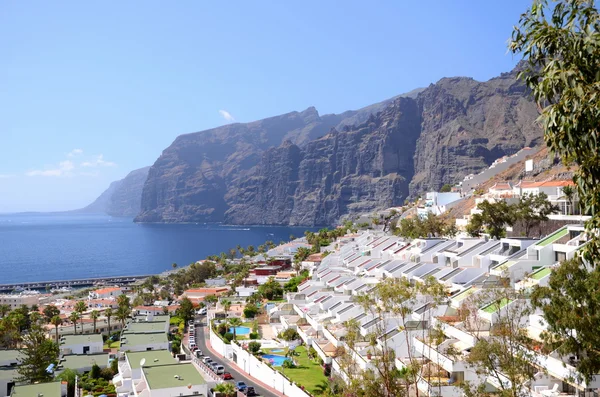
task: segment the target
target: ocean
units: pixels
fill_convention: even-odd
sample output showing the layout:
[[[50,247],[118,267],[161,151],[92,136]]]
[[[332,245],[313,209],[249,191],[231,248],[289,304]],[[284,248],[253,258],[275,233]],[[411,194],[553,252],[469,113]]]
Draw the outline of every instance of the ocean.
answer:
[[[219,254],[237,246],[259,245],[268,240],[278,243],[289,240],[290,235],[302,236],[306,230],[315,228],[297,227],[230,226],[210,224],[135,224],[131,218],[118,218],[102,215],[60,214],[15,214],[11,215],[0,215],[0,284],[40,281],[62,280],[93,277],[154,274],[172,269],[172,263],[184,266],[213,254]]]

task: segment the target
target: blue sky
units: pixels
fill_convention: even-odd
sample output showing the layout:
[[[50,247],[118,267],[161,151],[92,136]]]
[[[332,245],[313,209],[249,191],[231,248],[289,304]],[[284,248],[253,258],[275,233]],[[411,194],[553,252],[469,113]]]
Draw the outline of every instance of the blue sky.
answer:
[[[0,212],[65,210],[84,206],[102,192],[110,182],[126,175],[130,170],[152,164],[176,136],[236,121],[244,122],[314,106],[323,114],[358,108],[436,81],[445,76],[470,76],[483,81],[510,70],[518,61],[505,51],[511,29],[531,1],[302,1],[135,1],[111,2],[61,1],[57,2],[8,0],[0,3],[0,134],[2,145],[0,160]]]

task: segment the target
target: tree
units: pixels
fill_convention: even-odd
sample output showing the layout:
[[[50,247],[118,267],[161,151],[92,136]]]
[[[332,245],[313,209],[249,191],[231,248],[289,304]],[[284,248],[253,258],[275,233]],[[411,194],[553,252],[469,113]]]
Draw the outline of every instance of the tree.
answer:
[[[236,317],[234,317],[229,319],[229,324],[233,330],[233,340],[236,340],[236,328],[242,325],[242,321],[238,318]]]
[[[172,263],[172,265],[171,265],[173,269],[173,270],[177,269],[178,266],[177,263]]]
[[[0,305],[0,317],[4,318],[11,310],[9,305],[5,304],[1,304],[3,305]]]
[[[524,325],[528,322],[528,317],[532,312],[526,296],[510,287],[502,287],[494,289],[489,289],[482,293],[468,298],[461,307],[461,314],[465,328],[474,339],[476,343],[465,360],[479,376],[495,379],[500,386],[500,393],[496,394],[482,392],[476,386],[466,382],[462,385],[466,395],[479,395],[488,396],[497,395],[509,397],[525,397],[531,395],[526,388],[536,371],[530,363],[535,362],[535,354],[533,350]],[[488,330],[485,321],[479,317],[480,307],[494,305],[496,317],[492,328]]]
[[[59,352],[58,345],[51,340],[46,338],[44,330],[39,326],[36,325],[30,329],[30,331],[23,336],[22,347],[20,350],[20,359],[21,363],[17,369],[19,376],[17,381],[22,382],[32,383],[48,381],[52,379],[53,375],[47,372],[46,368],[57,360]]]
[[[600,229],[600,151],[597,146],[600,121],[600,98],[597,93],[600,76],[597,72],[600,59],[600,41],[598,35],[600,16],[593,2],[570,0],[554,1],[550,7],[547,0],[536,0],[531,7],[523,14],[513,32],[510,47],[511,52],[523,55],[524,66],[518,77],[525,80],[542,112],[539,118],[544,131],[544,138],[549,148],[561,156],[565,163],[574,162],[580,167],[573,174],[583,209],[591,214],[591,219],[585,223],[589,232]],[[584,253],[589,261],[600,253],[600,241],[596,233],[590,233],[593,239],[585,248]]]
[[[514,218],[522,223],[525,229],[525,236],[529,237],[532,228],[539,225],[543,221],[547,221],[549,215],[558,210],[556,206],[552,205],[548,200],[548,197],[544,192],[537,195],[531,194],[524,194],[519,201],[514,207]]]
[[[483,229],[493,238],[498,239],[506,235],[506,226],[512,226],[515,221],[515,215],[514,206],[508,204],[504,201],[499,201],[495,203],[491,203],[486,200],[478,204],[477,209],[481,211],[481,213],[477,213],[471,216],[471,217],[467,230],[471,235],[479,235]]]
[[[445,192],[451,192],[452,188],[452,185],[448,184],[445,184],[441,187],[440,192],[444,193]]]
[[[93,332],[96,333],[97,318],[98,319],[100,315],[100,313],[96,310],[92,310],[90,314],[90,316],[93,321]]]
[[[283,289],[279,283],[273,277],[269,277],[266,283],[258,287],[258,291],[267,299],[272,300],[281,297],[283,294]]]
[[[193,304],[189,298],[185,297],[181,300],[179,307],[177,309],[176,313],[180,318],[184,319],[185,323],[186,323],[194,317],[194,308]]]
[[[589,333],[598,327],[597,300],[600,276],[597,264],[600,256],[600,239],[597,232],[600,228],[600,152],[597,145],[600,121],[600,105],[598,64],[600,60],[600,41],[598,37],[600,16],[593,2],[569,0],[555,1],[550,7],[547,0],[536,0],[531,7],[523,14],[513,32],[509,49],[514,53],[523,54],[524,66],[518,76],[525,81],[542,112],[539,120],[542,125],[547,146],[567,163],[573,162],[579,166],[573,173],[581,210],[591,215],[591,219],[585,222],[590,240],[582,249],[583,261],[579,258],[574,262],[565,262],[553,271],[548,288],[540,289],[539,295],[548,297],[550,301],[545,303],[539,298],[535,304],[543,308],[549,327],[556,338],[565,338],[564,350],[574,349],[573,354],[582,351],[591,356],[583,358],[577,368],[589,380],[591,375],[600,371],[600,341]],[[587,288],[583,290],[575,289],[575,285]],[[576,319],[575,313],[582,317]]]
[[[256,316],[259,312],[259,308],[253,303],[247,303],[244,308],[243,313],[245,318],[250,319],[255,318]]]
[[[75,307],[75,311],[79,313],[80,315],[86,311],[87,309],[87,304],[83,301],[80,300],[76,302]]]
[[[59,315],[55,315],[55,316],[51,318],[50,322],[53,326],[54,324],[56,335],[56,343],[59,344],[59,326],[62,325],[63,322],[60,316]]]
[[[232,397],[236,396],[237,392],[234,385],[231,383],[227,382],[223,382],[223,383],[216,384],[214,390],[215,391],[223,395],[223,397]]]
[[[76,379],[79,375],[77,371],[69,368],[65,368],[60,374],[57,378],[59,380],[67,383],[67,397],[75,397],[75,385]],[[92,371],[94,368],[92,366]],[[98,366],[94,364],[96,367]]]
[[[206,302],[206,304],[215,304],[217,301],[218,303],[218,297],[215,295],[209,295],[204,298],[204,302]]]
[[[261,343],[259,342],[253,341],[248,344],[248,349],[250,353],[255,354],[259,352],[261,348]]]
[[[43,314],[47,322],[50,322],[53,317],[56,316],[60,315],[60,311],[56,306],[52,305],[46,305],[43,310]],[[1,312],[0,315],[1,317]]]
[[[69,319],[73,324],[74,328],[74,334],[78,333],[76,331],[77,322],[80,318],[80,316],[78,312],[76,311],[74,311],[70,314]]]
[[[568,185],[562,188],[563,197],[566,198],[569,205],[569,209],[568,207],[567,212],[569,214],[573,214],[575,213],[573,205],[574,201],[575,194],[575,190],[572,186]]]
[[[131,310],[126,306],[119,306],[117,309],[115,316],[121,323],[121,327],[123,328],[125,327],[125,323],[131,312]]]
[[[231,306],[231,301],[227,300],[223,300],[221,303],[225,312],[226,316],[227,315],[229,310],[230,310]]]
[[[110,307],[105,310],[104,314],[107,320],[108,330],[108,335],[110,335],[111,329],[111,318],[113,315],[113,311]]]

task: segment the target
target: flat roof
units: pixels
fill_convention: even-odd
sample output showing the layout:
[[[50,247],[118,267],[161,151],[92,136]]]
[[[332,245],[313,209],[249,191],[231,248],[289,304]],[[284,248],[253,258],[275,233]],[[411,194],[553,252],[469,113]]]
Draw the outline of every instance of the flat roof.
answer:
[[[79,344],[94,343],[98,343],[102,345],[103,343],[102,335],[98,334],[90,334],[88,335],[65,335],[60,338],[64,340],[64,344],[69,345]]]
[[[153,351],[134,352],[130,352],[126,353],[127,358],[132,369],[136,369],[140,368],[140,363],[142,359],[145,359],[144,367],[162,366],[165,365],[178,363],[173,357],[171,353],[167,350],[151,350]]]
[[[14,387],[12,392],[11,397],[19,396],[20,397],[28,397],[37,396],[41,394],[45,397],[61,397],[61,382],[50,382],[48,383],[44,383],[28,385],[16,386]]]
[[[146,321],[147,316],[145,315],[138,315],[134,317],[134,320],[138,320],[136,321],[139,322],[162,323],[163,324],[170,321],[170,316],[166,315],[153,315],[151,321]],[[132,321],[129,322],[132,323]]]
[[[1,350],[0,348],[0,361],[12,361],[17,362],[19,357],[19,350],[14,349],[10,350]]]
[[[18,376],[17,368],[15,367],[0,367],[0,379],[9,381],[12,380]]]
[[[184,364],[178,364],[148,367],[149,368],[144,367],[143,371],[145,375],[150,389],[161,389],[179,387],[184,387],[189,384],[196,385],[202,385],[206,383],[203,377],[191,363],[186,363]]]
[[[121,340],[121,350],[126,351],[128,346],[134,346],[150,344],[161,343],[168,343],[168,341],[166,333],[150,333],[146,334],[140,333],[123,333]],[[126,343],[122,342],[124,337],[126,339]]]
[[[72,355],[67,355],[63,357],[59,364],[65,369],[69,368],[71,369],[75,369],[91,367],[95,364],[102,368],[107,367],[108,365],[108,353],[102,353],[100,354]]]

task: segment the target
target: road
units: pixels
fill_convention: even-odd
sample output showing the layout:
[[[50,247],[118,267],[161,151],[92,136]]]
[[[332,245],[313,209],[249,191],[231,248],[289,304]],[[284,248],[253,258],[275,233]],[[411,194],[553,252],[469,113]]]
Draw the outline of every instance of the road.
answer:
[[[229,361],[220,356],[215,355],[206,347],[206,337],[204,331],[206,316],[196,317],[195,338],[196,343],[205,356],[209,356],[212,360],[221,364],[225,367],[225,371],[230,373],[234,379],[230,382],[234,383],[238,381],[244,381],[249,386],[253,386],[257,394],[264,397],[278,397],[278,395],[256,384],[255,381],[250,378],[245,376],[242,372],[238,371],[236,366],[229,363]]]

